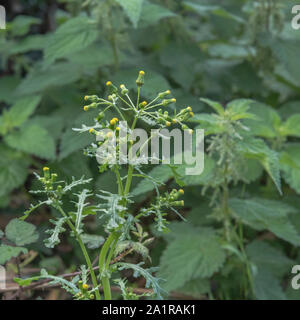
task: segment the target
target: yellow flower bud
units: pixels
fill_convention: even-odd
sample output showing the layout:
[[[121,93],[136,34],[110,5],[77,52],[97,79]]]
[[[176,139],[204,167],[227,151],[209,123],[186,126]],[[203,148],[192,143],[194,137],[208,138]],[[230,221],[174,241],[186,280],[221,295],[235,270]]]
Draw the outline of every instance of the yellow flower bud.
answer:
[[[94,133],[95,131],[92,127],[90,130],[89,128],[89,133]]]
[[[176,103],[176,98],[172,98],[171,101],[174,103]]]
[[[110,119],[110,123],[113,127],[116,123],[116,122],[113,118],[111,121]]]
[[[86,101],[90,98],[87,96],[85,96],[84,99]]]
[[[193,112],[189,112],[189,115],[192,117],[194,117],[194,113]]]
[[[88,106],[84,106],[83,110],[84,108],[84,111],[88,111],[89,109],[89,107]]]
[[[190,112],[192,112],[192,108],[189,106],[188,105],[187,110]]]
[[[193,134],[193,130],[191,129],[189,129],[189,134]]]
[[[112,82],[111,81],[107,81],[106,84],[106,86],[111,86],[112,84]]]
[[[88,290],[89,289],[89,285],[87,284],[83,284],[82,287],[84,290]]]
[[[145,72],[142,70],[138,73],[143,76],[145,75]]]
[[[166,123],[166,127],[167,125],[168,127],[172,124],[168,121],[166,121],[165,125]]]
[[[144,100],[141,104],[142,107],[145,107],[147,104],[146,100],[145,102]]]
[[[116,131],[120,131],[120,127],[116,127]]]
[[[175,125],[177,123],[177,119],[173,119],[172,121]]]
[[[106,135],[107,138],[111,138],[113,136],[113,132],[109,131]]]
[[[111,119],[114,120],[116,122],[120,121],[119,120],[119,119],[115,117],[116,118]]]
[[[43,169],[44,173],[45,171],[49,171],[50,170],[49,167],[44,167]]]
[[[183,195],[184,194],[184,190],[183,189],[179,189],[179,193]]]
[[[184,206],[184,200],[181,200],[181,205]]]

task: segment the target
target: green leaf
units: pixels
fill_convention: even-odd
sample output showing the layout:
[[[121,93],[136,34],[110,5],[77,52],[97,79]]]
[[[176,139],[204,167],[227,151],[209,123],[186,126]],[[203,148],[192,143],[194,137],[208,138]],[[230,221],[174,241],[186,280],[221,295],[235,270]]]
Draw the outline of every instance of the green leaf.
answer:
[[[281,123],[281,119],[277,111],[266,105],[258,102],[253,102],[250,106],[248,111],[258,117],[256,121],[250,120],[244,120],[245,125],[250,129],[252,134],[267,138],[276,138],[279,134],[279,127]]]
[[[3,111],[3,115],[0,119],[2,118],[2,121],[0,123],[0,133],[5,134],[10,130],[15,127],[20,127],[33,113],[35,111],[41,100],[41,96],[30,96],[17,100],[16,103],[7,111]]]
[[[87,246],[90,249],[96,249],[101,247],[101,246],[104,242],[104,237],[97,235],[86,234],[82,234],[81,236],[82,240]]]
[[[204,15],[211,14],[222,17],[227,19],[231,19],[237,22],[241,23],[245,23],[244,19],[225,10],[222,6],[210,5],[206,5],[198,4],[191,2],[184,1],[183,3],[186,8],[191,10],[199,14],[200,15]]]
[[[211,99],[202,98],[199,100],[207,104],[215,110],[215,112],[219,114],[220,115],[224,115],[224,110],[223,106],[219,103],[215,101],[209,100]]]
[[[26,178],[28,173],[27,171],[27,167],[29,164],[28,158],[23,156],[22,154],[4,146],[3,144],[0,144],[0,155],[1,153],[0,162],[0,197],[7,194],[17,187],[23,184]]]
[[[63,226],[67,219],[66,217],[63,217],[57,220],[50,219],[50,222],[55,226],[54,229],[47,230],[45,233],[48,234],[50,234],[50,237],[44,240],[45,246],[48,248],[53,248],[60,243],[59,235],[65,231],[67,230],[63,227]]]
[[[169,244],[162,255],[160,263],[160,269],[158,276],[166,280],[166,282],[163,287],[168,291],[183,287],[188,281],[199,278],[205,278],[210,277],[221,268],[225,261],[225,253],[221,246],[218,238],[212,229],[204,228],[195,228],[191,226],[184,232],[177,231],[176,236]],[[174,281],[174,275],[176,275],[176,281]]]
[[[257,269],[261,269],[261,268],[269,270],[273,275],[277,277],[281,277],[289,273],[292,267],[296,262],[285,256],[283,252],[277,248],[273,247],[268,242],[256,240],[247,245],[246,250],[247,255],[252,263],[256,266]]]
[[[5,141],[9,146],[18,150],[26,152],[34,155],[44,159],[55,159],[55,143],[53,138],[48,134],[47,130],[37,125],[32,125],[30,126],[23,126],[20,130],[5,136]]]
[[[143,0],[116,0],[124,10],[127,15],[135,28],[137,27],[140,17],[142,9],[143,4]]]
[[[79,79],[81,77],[82,67],[74,63],[66,62],[60,62],[53,65],[46,69],[36,68],[29,72],[25,79],[21,83],[16,90],[16,94],[21,95],[27,95],[35,93],[44,91],[46,89],[53,87],[57,87],[72,83]]]
[[[0,79],[0,101],[2,102],[4,101],[8,103],[12,103],[15,102],[16,98],[14,94],[15,89],[19,84],[20,82],[20,78],[18,76],[14,75],[10,76],[2,76]]]
[[[288,216],[289,213],[297,212],[297,210],[284,202],[259,198],[249,199],[244,200],[235,198],[230,200],[229,204],[232,211],[242,222],[249,225],[253,228],[260,231],[266,229],[268,229],[278,237],[287,241],[295,245],[300,245],[300,237],[290,220]]]
[[[285,147],[284,151],[281,152],[280,157],[280,166],[284,180],[289,184],[291,188],[293,188],[296,192],[300,194],[300,166],[299,162],[300,156],[300,144],[289,144]]]
[[[141,13],[139,26],[142,27],[146,27],[157,24],[161,19],[172,17],[176,16],[176,14],[162,6],[148,2],[149,1],[144,1],[144,4],[142,8],[142,13]]]
[[[15,19],[10,23],[9,23],[7,27],[8,27],[10,31],[13,36],[22,36],[28,33],[30,29],[31,25],[36,24],[40,24],[41,22],[41,20],[35,17],[22,15],[17,15]]]
[[[56,59],[68,56],[82,50],[92,44],[98,38],[99,32],[97,29],[97,25],[95,21],[91,21],[88,17],[78,16],[79,17],[72,18],[68,20],[59,27],[52,36],[49,41],[45,49],[45,58],[44,65],[48,66],[56,60]]]
[[[280,174],[279,161],[277,152],[270,149],[263,140],[250,137],[246,137],[242,140],[237,140],[236,145],[240,152],[247,158],[251,159],[255,159],[259,161],[268,173],[275,184],[279,192],[281,193],[281,185]]]
[[[22,221],[18,219],[12,219],[6,227],[5,232],[7,239],[11,241],[18,246],[28,245],[37,241],[39,236],[35,226],[29,223]]]
[[[3,265],[12,258],[14,257],[18,257],[21,253],[26,254],[28,252],[26,248],[18,247],[14,247],[2,244],[1,246],[0,244],[0,265]]]
[[[300,137],[300,114],[295,114],[288,118],[279,129],[282,135],[287,136],[293,136]]]

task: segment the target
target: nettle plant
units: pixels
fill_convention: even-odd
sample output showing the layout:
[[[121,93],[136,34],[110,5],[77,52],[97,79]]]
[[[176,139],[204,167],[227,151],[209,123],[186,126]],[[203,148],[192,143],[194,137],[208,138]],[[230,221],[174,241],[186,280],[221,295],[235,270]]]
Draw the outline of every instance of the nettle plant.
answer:
[[[52,283],[59,283],[76,299],[82,300],[89,299],[101,299],[100,287],[103,287],[104,299],[111,299],[111,285],[113,274],[126,269],[132,269],[134,278],[142,276],[146,279],[146,287],[153,289],[152,293],[137,295],[130,288],[126,286],[127,280],[114,278],[113,282],[120,286],[124,299],[137,299],[144,295],[162,298],[163,290],[160,284],[161,280],[152,275],[158,268],[143,268],[144,261],[137,264],[122,262],[124,257],[134,251],[139,253],[145,259],[150,258],[147,247],[153,240],[143,229],[139,220],[144,217],[153,217],[157,230],[161,232],[168,232],[166,216],[170,210],[181,216],[175,207],[184,207],[184,201],[179,199],[184,193],[183,189],[176,189],[160,194],[158,188],[159,184],[152,178],[142,171],[145,159],[128,157],[127,162],[122,157],[123,165],[127,167],[127,174],[122,177],[120,172],[121,166],[118,161],[112,162],[111,153],[101,154],[100,173],[110,169],[115,175],[118,188],[117,195],[100,189],[97,194],[93,194],[87,187],[74,194],[77,200],[74,204],[74,210],[70,211],[65,209],[64,197],[73,192],[79,186],[87,186],[93,179],[74,179],[69,183],[59,180],[58,176],[47,167],[43,167],[43,176],[36,175],[44,188],[31,193],[45,196],[45,200],[27,210],[21,220],[25,220],[32,212],[42,205],[47,205],[58,211],[61,216],[49,221],[54,225],[54,229],[48,230],[49,238],[45,240],[45,246],[53,248],[60,243],[60,236],[67,231],[76,239],[84,256],[87,266],[81,266],[81,273],[70,281],[56,276],[50,276],[44,269],[40,276],[23,280],[15,279],[20,285],[28,285],[32,281],[42,278],[54,279]],[[173,124],[178,125],[184,130],[193,133],[184,122],[194,116],[191,107],[184,108],[179,112],[171,115],[162,108],[176,102],[176,98],[166,98],[171,94],[169,90],[160,93],[150,102],[140,101],[141,89],[144,84],[145,71],[140,71],[136,81],[137,87],[137,97],[134,104],[133,99],[125,85],[121,85],[119,89],[109,81],[106,84],[110,93],[107,98],[100,98],[95,95],[84,97],[85,101],[91,103],[84,106],[84,112],[97,107],[101,110],[96,118],[93,126],[83,126],[75,131],[92,134],[96,136],[102,136],[102,140],[89,146],[84,152],[87,156],[96,157],[98,148],[108,144],[114,134],[116,141],[116,149],[121,148],[124,143],[119,136],[119,118],[113,117],[110,121],[104,120],[106,112],[113,110],[124,122],[128,116],[133,120],[125,138],[129,153],[133,151],[134,142],[131,135],[139,118],[158,128],[169,127]],[[134,216],[129,208],[133,203],[131,191],[131,186],[133,177],[148,179],[156,186],[157,194],[148,207],[144,207]],[[85,218],[90,215],[98,215],[108,235],[99,252],[98,267],[94,267],[85,244],[102,245],[100,237],[85,234]],[[142,146],[136,153],[141,152]],[[105,129],[110,130],[104,134]]]

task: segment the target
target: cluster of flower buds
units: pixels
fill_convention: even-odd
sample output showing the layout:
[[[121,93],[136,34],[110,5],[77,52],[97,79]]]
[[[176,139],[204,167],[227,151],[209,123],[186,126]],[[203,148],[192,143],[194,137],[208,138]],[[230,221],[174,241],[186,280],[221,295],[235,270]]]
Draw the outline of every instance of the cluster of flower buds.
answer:
[[[78,285],[80,292],[79,291],[76,295],[76,298],[79,300],[94,300],[95,298],[94,294],[91,294],[89,291],[89,285],[84,283],[80,280],[79,282],[78,280]]]
[[[165,193],[165,195],[160,197],[160,201],[161,201],[164,203],[166,203],[171,206],[184,206],[184,200],[178,200],[178,198],[184,194],[184,190],[183,189],[179,189],[179,190],[174,189],[169,193]]]
[[[50,169],[48,167],[44,167],[43,169],[44,177],[42,177],[41,176],[40,181],[44,184],[46,192],[47,191],[53,191],[53,185],[57,179],[57,174],[55,173],[50,174]]]

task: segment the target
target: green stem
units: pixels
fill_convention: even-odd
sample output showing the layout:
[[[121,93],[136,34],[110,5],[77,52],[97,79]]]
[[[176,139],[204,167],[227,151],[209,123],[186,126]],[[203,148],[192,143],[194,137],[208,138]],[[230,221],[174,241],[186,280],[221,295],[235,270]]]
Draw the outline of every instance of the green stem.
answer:
[[[76,237],[81,249],[84,256],[90,272],[93,285],[96,290],[95,292],[97,301],[98,300],[101,300],[101,296],[99,292],[99,290],[97,290],[98,286],[97,279],[95,273],[93,269],[92,263],[89,256],[85,246],[81,238],[76,229],[70,220],[69,217],[59,205],[58,209],[61,214],[65,217],[67,218],[67,223],[72,231],[73,231]]]

